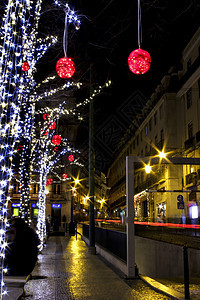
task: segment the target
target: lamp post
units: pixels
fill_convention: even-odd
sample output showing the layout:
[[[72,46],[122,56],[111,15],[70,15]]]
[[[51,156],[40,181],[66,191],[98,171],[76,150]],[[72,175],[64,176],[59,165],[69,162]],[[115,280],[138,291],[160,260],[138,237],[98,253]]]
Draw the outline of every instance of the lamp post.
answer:
[[[94,170],[95,166],[94,145],[94,105],[93,101],[94,100],[90,101],[89,110],[89,199],[90,197],[89,206],[89,252],[90,254],[94,254],[96,253],[95,246],[95,231],[94,210]],[[90,94],[92,94],[92,85],[91,87],[92,81],[91,79],[92,75],[92,65],[90,65]]]

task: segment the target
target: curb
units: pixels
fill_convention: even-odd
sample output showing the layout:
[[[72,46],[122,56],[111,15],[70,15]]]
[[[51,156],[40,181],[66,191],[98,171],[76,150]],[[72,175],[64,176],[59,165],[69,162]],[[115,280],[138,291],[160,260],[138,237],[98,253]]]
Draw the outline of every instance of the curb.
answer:
[[[164,285],[157,281],[147,276],[146,276],[139,274],[139,276],[141,279],[142,280],[154,289],[154,290],[164,294],[171,297],[173,299],[181,300],[186,298],[185,297],[182,293],[181,293]]]

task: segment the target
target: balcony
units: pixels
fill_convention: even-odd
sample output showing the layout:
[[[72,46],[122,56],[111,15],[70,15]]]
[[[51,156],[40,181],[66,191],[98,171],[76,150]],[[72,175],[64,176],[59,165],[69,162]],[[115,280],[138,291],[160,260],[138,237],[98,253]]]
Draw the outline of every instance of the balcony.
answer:
[[[199,130],[196,134],[196,143],[200,142],[200,132]]]
[[[184,146],[185,146],[185,150],[186,150],[194,146],[195,142],[195,137],[194,136],[185,141]]]
[[[197,178],[197,174],[198,173],[195,172],[191,173],[185,176],[186,181],[186,185],[192,184],[196,184]]]

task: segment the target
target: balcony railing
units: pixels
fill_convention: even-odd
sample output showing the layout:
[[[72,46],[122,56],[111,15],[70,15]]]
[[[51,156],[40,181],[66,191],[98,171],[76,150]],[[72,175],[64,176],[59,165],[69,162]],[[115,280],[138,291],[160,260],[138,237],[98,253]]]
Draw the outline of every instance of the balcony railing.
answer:
[[[185,141],[184,146],[185,144],[185,150],[186,150],[194,146],[195,142],[195,137],[194,136]]]

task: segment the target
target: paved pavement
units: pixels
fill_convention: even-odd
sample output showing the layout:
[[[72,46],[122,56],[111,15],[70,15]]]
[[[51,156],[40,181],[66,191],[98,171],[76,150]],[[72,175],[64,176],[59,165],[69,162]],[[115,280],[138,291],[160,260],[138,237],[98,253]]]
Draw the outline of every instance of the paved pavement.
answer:
[[[24,299],[31,300],[63,300],[67,299],[80,300],[127,300],[131,299],[146,300],[156,300],[173,299],[155,291],[139,278],[127,281],[123,275],[117,272],[105,263],[99,255],[93,255],[88,253],[88,249],[86,245],[81,239],[79,234],[76,241],[76,237],[52,236],[49,239],[43,253],[39,255],[38,263],[32,274],[33,278],[26,283],[25,288],[25,296],[19,298],[20,300]]]

